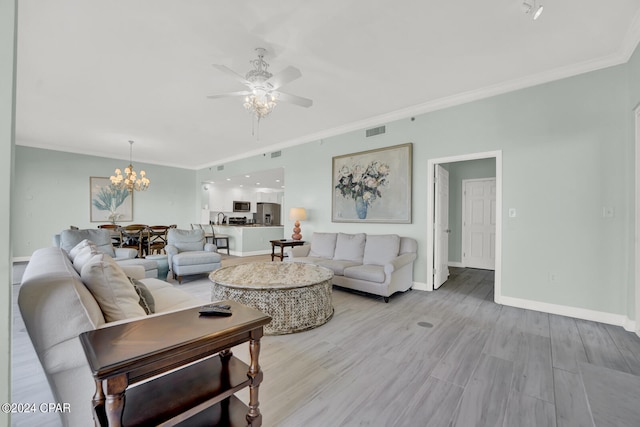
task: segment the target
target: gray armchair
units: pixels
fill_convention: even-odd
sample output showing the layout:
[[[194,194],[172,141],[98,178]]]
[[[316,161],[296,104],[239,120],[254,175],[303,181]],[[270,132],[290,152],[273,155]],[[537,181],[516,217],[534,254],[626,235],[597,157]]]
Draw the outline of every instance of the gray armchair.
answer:
[[[172,228],[168,230],[167,243],[165,250],[168,256],[168,261],[174,278],[181,284],[183,276],[210,272],[221,267],[221,255],[217,253],[217,248],[215,244],[205,242],[205,235],[203,229],[185,230]]]
[[[111,230],[99,228],[99,229],[64,230],[59,234],[53,235],[53,246],[60,247],[67,253],[79,243],[86,239],[91,241],[96,245],[98,250],[111,256],[120,266],[141,265],[145,268],[145,277],[151,277],[156,278],[158,274],[157,262],[150,260],[136,258],[138,251],[134,249],[126,248],[113,248]]]

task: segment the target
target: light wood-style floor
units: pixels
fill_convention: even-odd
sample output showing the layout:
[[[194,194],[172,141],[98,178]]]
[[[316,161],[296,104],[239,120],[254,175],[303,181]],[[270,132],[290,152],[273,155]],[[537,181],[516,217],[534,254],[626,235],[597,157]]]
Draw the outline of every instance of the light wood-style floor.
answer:
[[[411,291],[394,296],[387,305],[379,298],[360,295],[335,288],[333,293],[334,317],[325,325],[303,333],[263,338],[260,359],[265,378],[260,388],[260,406],[265,427],[385,426],[537,426],[640,426],[640,338],[618,327],[493,304],[493,272],[454,268],[448,282],[436,292]],[[41,392],[46,383],[15,307],[13,383],[13,401],[49,401]],[[209,299],[209,282],[205,276],[183,280],[182,290]],[[60,426],[58,419],[28,417],[14,418],[13,426]],[[233,353],[248,361],[247,346],[238,346]]]

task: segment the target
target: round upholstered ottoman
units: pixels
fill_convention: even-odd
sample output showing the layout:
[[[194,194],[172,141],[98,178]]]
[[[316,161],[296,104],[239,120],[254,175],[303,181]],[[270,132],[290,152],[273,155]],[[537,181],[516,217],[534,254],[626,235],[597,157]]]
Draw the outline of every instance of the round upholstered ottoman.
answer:
[[[157,264],[158,274],[157,278],[161,280],[166,281],[169,269],[168,260],[168,255],[158,254],[156,255],[147,255],[144,259],[155,261]]]
[[[274,335],[293,333],[317,327],[327,322],[333,316],[332,295],[332,286],[333,272],[326,268],[308,264],[275,262],[277,263],[249,263],[221,268],[211,273],[210,278],[212,282],[212,301],[216,301],[229,299],[257,309],[272,317],[272,321],[264,327],[265,334]]]

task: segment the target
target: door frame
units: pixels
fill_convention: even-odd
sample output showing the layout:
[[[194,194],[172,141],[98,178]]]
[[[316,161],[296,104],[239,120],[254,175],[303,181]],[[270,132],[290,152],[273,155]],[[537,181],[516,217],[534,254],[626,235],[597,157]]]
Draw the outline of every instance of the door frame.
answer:
[[[640,104],[634,108],[635,126],[635,320],[635,333],[640,336]]]
[[[462,179],[462,198],[461,207],[462,211],[461,220],[461,246],[462,250],[461,259],[461,263],[463,267],[467,267],[465,260],[465,248],[467,242],[465,238],[465,231],[468,226],[464,224],[466,219],[466,204],[465,183],[470,182],[489,181],[491,180],[496,182],[496,192],[497,190],[497,179],[494,177],[489,177],[485,178]],[[496,206],[496,212],[497,210],[497,204]],[[495,261],[494,263],[494,269],[495,267]],[[497,241],[497,235],[496,238]]]
[[[432,159],[428,160],[427,165],[427,239],[426,243],[427,251],[427,283],[426,290],[433,291],[434,247],[435,242],[434,235],[434,220],[435,192],[434,183],[435,165],[464,161],[491,158],[495,158],[496,162],[496,243],[495,253],[496,255],[495,266],[494,299],[496,303],[501,304],[502,296],[501,290],[502,268],[502,175],[502,150],[484,152],[467,154],[455,156]]]

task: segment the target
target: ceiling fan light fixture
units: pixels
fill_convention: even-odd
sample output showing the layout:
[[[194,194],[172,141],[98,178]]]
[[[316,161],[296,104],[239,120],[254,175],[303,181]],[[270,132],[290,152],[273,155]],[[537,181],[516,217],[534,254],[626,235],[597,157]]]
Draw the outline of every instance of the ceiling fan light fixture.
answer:
[[[243,96],[243,107],[252,115],[252,122],[255,130],[256,119],[259,127],[260,119],[269,115],[280,101],[291,103],[307,108],[313,104],[313,100],[278,91],[282,86],[301,77],[301,71],[291,65],[275,75],[268,71],[269,65],[263,58],[266,52],[265,48],[256,48],[258,58],[250,61],[254,68],[243,76],[223,65],[214,63],[214,67],[244,84],[249,90],[208,96],[211,100],[230,96]]]

